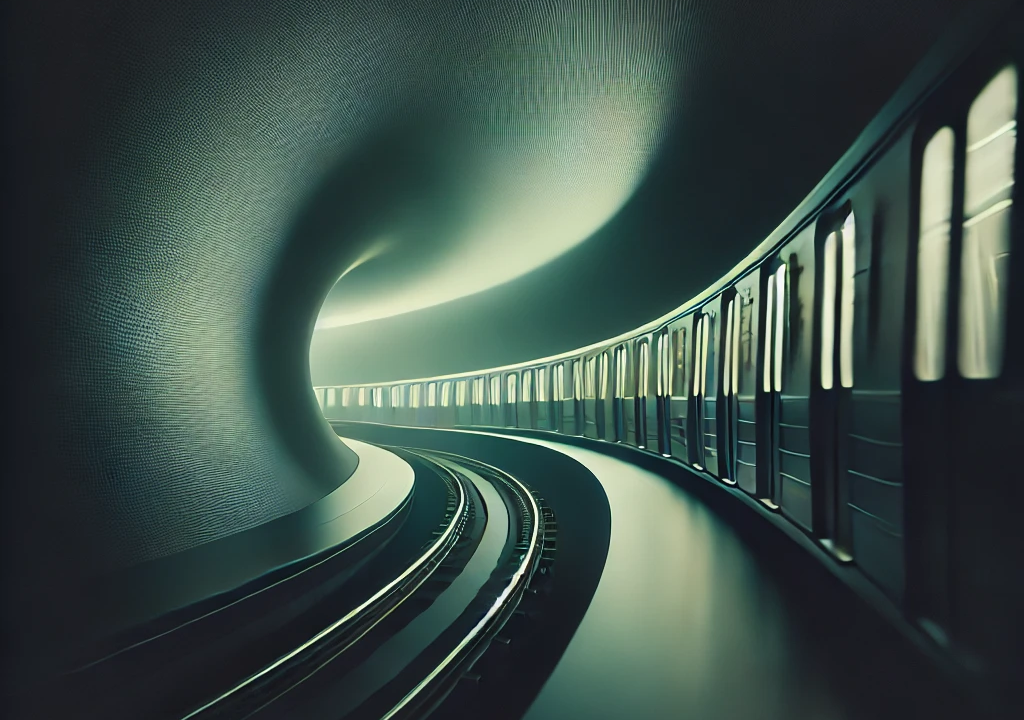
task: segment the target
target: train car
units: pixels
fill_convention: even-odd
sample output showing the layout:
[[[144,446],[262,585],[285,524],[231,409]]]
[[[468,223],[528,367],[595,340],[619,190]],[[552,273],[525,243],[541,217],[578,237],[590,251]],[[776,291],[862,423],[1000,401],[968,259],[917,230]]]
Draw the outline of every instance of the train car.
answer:
[[[452,425],[521,427],[625,443],[657,453],[760,501],[762,511],[778,514],[879,589],[919,628],[982,668],[1007,678],[1020,668],[1024,629],[1006,626],[1024,604],[1024,579],[1017,567],[1024,545],[1016,514],[1021,496],[1013,450],[1024,421],[1024,338],[1011,330],[1024,318],[1024,257],[1015,176],[1023,155],[1016,134],[1024,26],[1020,10],[982,39],[979,35],[941,48],[873,123],[831,173],[741,267],[673,313],[631,333],[542,363],[528,363],[455,379],[466,387],[466,409],[456,398]],[[405,410],[417,407],[415,383],[391,387],[389,408],[379,416],[397,423],[429,422]],[[317,388],[325,417],[339,419],[363,404],[352,388]]]

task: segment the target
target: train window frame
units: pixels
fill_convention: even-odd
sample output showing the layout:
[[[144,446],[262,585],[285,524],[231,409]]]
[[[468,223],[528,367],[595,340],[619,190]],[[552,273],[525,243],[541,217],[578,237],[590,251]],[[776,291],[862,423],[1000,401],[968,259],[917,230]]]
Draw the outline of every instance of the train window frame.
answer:
[[[635,386],[635,397],[645,399],[648,397],[649,380],[649,358],[650,352],[648,339],[644,339],[638,342],[638,368]]]
[[[456,407],[466,407],[467,380],[459,380],[455,382],[455,399]]]
[[[600,359],[598,390],[599,395],[598,399],[603,400],[608,400],[609,369],[610,361],[608,350],[601,352]]]
[[[920,189],[918,202],[917,275],[914,352],[914,374],[918,381],[929,382],[941,380],[945,375],[947,351],[947,320],[949,309],[949,279],[952,232],[954,184],[956,175],[955,162],[956,134],[951,126],[945,125],[934,132],[926,143],[921,156]]]
[[[786,263],[781,263],[775,273],[776,281],[776,302],[777,308],[775,328],[774,377],[774,390],[778,393],[782,393],[783,377],[786,306],[788,289],[788,267]]]
[[[584,399],[585,395],[584,380],[583,371],[584,373],[583,361],[579,359],[575,359],[572,366],[573,396],[575,401],[580,402]]]
[[[548,402],[547,382],[548,378],[548,369],[545,365],[536,369],[537,380],[536,385],[536,401],[539,402],[544,403]]]
[[[358,407],[366,407],[366,392],[367,388],[361,386],[358,390],[357,397]]]
[[[510,405],[514,405],[517,401],[517,385],[518,383],[517,378],[518,374],[514,372],[506,374],[506,402]]]
[[[840,285],[839,350],[840,372],[840,386],[844,388],[852,388],[854,384],[854,339],[856,296],[856,226],[855,215],[852,208],[845,218],[840,230],[842,259],[842,276]]]
[[[422,384],[417,383],[410,386],[410,407],[416,409],[420,408],[422,400]]]
[[[615,348],[615,377],[613,387],[613,399],[623,399],[625,395],[626,371],[627,353],[625,345],[620,345]]]
[[[1015,177],[1017,116],[1019,112],[1018,69],[1011,63],[997,71],[973,99],[967,112],[960,268],[960,295],[958,305],[958,332],[957,366],[960,376],[970,380],[994,379],[1001,375],[1005,358],[1008,306],[1009,266],[1013,248],[1011,223]],[[1006,280],[1000,282],[999,267],[1007,268]],[[996,229],[997,233],[982,233],[982,226]],[[1005,172],[1001,177],[997,176],[992,165]],[[993,177],[1004,184],[992,187]],[[993,127],[987,126],[994,114],[996,118]],[[999,225],[992,225],[995,219],[1003,220]],[[999,110],[1007,113],[1000,119]],[[1003,146],[1003,152],[992,156]],[[983,266],[990,261],[991,269]]]
[[[533,397],[533,377],[534,373],[532,369],[522,370],[521,385],[521,395],[522,402],[531,402]]]
[[[490,400],[492,406],[497,407],[501,405],[502,399],[502,385],[500,376],[495,375],[490,378]]]
[[[820,384],[823,390],[832,390],[835,384],[834,372],[835,360],[836,317],[835,308],[837,291],[838,257],[838,233],[834,231],[827,235],[823,248],[823,255],[821,313],[820,374]]]
[[[374,407],[379,409],[383,407],[383,387],[377,387],[372,389],[371,394],[371,402]]]
[[[390,398],[392,407],[401,407],[401,386],[392,386],[390,389]]]
[[[451,381],[443,381],[441,384],[441,407],[451,407],[451,388],[452,384]]]

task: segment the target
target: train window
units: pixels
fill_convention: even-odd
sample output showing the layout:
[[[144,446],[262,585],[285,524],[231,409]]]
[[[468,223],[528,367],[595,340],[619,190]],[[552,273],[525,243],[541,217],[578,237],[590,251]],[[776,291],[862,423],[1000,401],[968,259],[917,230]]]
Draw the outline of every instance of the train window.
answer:
[[[421,398],[422,386],[418,384],[411,386],[411,392],[410,407],[415,408],[420,408]]]
[[[706,396],[709,352],[709,342],[711,331],[711,318],[706,312],[703,316],[701,323],[702,328],[701,333],[701,349],[700,372],[701,377],[700,392],[702,396]]]
[[[946,328],[950,235],[952,207],[954,156],[954,131],[949,127],[944,127],[934,134],[926,146],[922,157],[917,268],[917,301],[914,367],[917,380],[934,381],[943,378],[946,353]]]
[[[456,382],[455,387],[455,396],[456,406],[461,407],[466,407],[466,400],[467,380],[461,380]]]
[[[516,391],[517,375],[514,373],[510,373],[506,376],[507,390],[507,394],[506,401],[511,404],[516,403],[516,398],[517,394]]]
[[[536,398],[538,402],[548,402],[548,388],[547,379],[548,371],[546,367],[542,367],[537,370],[537,387]]]
[[[842,275],[840,321],[840,381],[843,388],[851,388],[854,383],[854,357],[853,342],[855,294],[856,259],[855,222],[852,211],[847,217],[840,232],[842,239]]]
[[[670,393],[672,397],[686,397],[686,375],[685,368],[687,344],[687,332],[685,327],[673,331],[672,339],[674,362],[674,367],[670,375]]]
[[[648,397],[649,354],[649,343],[645,341],[640,343],[639,350],[639,366],[636,393],[637,397],[644,398]]]
[[[671,340],[670,341],[669,331],[666,329],[659,334],[659,349],[660,353],[659,368],[659,395],[666,396],[670,394],[673,382],[672,369]]]
[[[778,269],[775,274],[776,301],[775,346],[774,371],[774,390],[780,393],[782,389],[782,378],[785,320],[785,308],[787,267],[784,263]]]
[[[832,389],[834,382],[833,376],[834,372],[835,312],[836,280],[836,245],[837,241],[836,232],[828,234],[824,248],[823,287],[821,315],[821,387],[827,390]]]
[[[624,346],[618,346],[615,351],[616,374],[613,392],[613,397],[619,399],[624,397],[624,393],[626,381],[626,351]]]
[[[473,380],[472,391],[473,389],[473,395],[472,400],[473,404],[480,406],[484,405],[485,389],[485,379],[482,377],[478,377]]]
[[[1017,95],[1017,71],[1012,65],[999,72],[978,95],[968,112],[960,303],[958,364],[961,375],[971,379],[993,378],[1000,374],[1003,359],[1007,289],[1010,269],[1010,222],[1014,177]]]
[[[436,383],[427,383],[426,402],[426,407],[435,407],[437,404],[437,390]]]
[[[341,397],[341,403],[342,407],[347,407],[350,403],[351,389],[347,387],[342,388]]]
[[[326,391],[326,405],[329,407],[333,407],[336,403],[336,388],[328,388]]]
[[[740,334],[740,343],[739,347],[741,351],[743,366],[745,370],[749,370],[754,362],[753,341],[753,318],[754,300],[751,296],[743,297],[739,300],[739,320],[738,327]]]
[[[731,392],[735,395],[738,391],[740,343],[740,309],[742,305],[742,298],[736,296],[730,303],[730,310],[732,322],[731,343],[732,343],[731,356],[731,363],[726,363],[726,374],[731,373]]]
[[[581,360],[574,360],[572,365],[573,379],[573,389],[574,399],[578,401],[583,399],[584,393],[581,364]]]
[[[401,388],[398,386],[394,386],[390,388],[391,402],[391,407],[401,407]]]
[[[775,291],[775,277],[773,273],[768,279],[764,338],[763,351],[763,392],[771,392],[771,357],[773,322],[774,303]]]
[[[555,367],[554,374],[554,395],[553,399],[560,402],[566,399],[564,387],[564,376],[565,366],[563,362]]]
[[[599,399],[606,399],[607,397],[609,374],[609,356],[607,351],[601,354],[600,376],[599,389]]]
[[[366,405],[367,388],[359,388],[358,393],[358,404],[361,408]]]
[[[490,398],[492,405],[499,406],[501,402],[501,386],[500,377],[495,376],[491,378]]]
[[[524,370],[522,373],[522,402],[530,402],[532,398],[532,390],[533,370]]]
[[[726,311],[726,330],[722,338],[722,343],[724,347],[724,355],[723,374],[722,378],[723,384],[723,395],[729,398],[732,388],[732,345],[734,318],[734,300],[730,299]]]
[[[697,318],[695,333],[694,356],[693,391],[693,395],[699,397],[702,385],[701,380],[702,374],[704,345],[703,341],[705,325],[703,314]]]
[[[441,407],[447,407],[451,406],[451,381],[446,381],[442,383],[441,390]]]
[[[584,383],[584,388],[585,398],[590,399],[596,398],[596,357],[592,357],[586,360]]]
[[[379,408],[383,408],[383,388],[378,387],[372,390],[372,402],[374,407]]]

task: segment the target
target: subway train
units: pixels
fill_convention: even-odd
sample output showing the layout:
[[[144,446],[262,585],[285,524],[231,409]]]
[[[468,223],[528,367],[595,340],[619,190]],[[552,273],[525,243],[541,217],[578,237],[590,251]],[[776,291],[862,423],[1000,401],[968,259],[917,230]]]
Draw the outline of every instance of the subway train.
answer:
[[[1024,424],[1024,239],[1014,172],[1024,159],[1015,135],[1024,64],[1024,18],[1019,7],[1008,17],[982,19],[932,51],[822,181],[775,231],[718,282],[667,315],[615,338],[557,356],[488,370],[367,385],[313,388],[327,420],[568,436],[596,447],[615,442],[682,466],[793,525],[846,571],[864,579],[927,643],[982,676],[1019,677],[1024,636],[1018,615],[1024,606],[1021,473],[1016,449]],[[638,276],[604,292],[626,292]],[[722,198],[722,213],[743,198]]]

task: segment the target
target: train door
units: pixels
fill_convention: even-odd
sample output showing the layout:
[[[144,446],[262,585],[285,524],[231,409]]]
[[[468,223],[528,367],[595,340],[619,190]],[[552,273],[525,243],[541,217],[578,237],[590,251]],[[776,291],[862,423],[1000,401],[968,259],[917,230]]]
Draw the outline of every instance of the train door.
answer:
[[[658,395],[658,386],[656,374],[651,372],[651,354],[650,350],[653,336],[648,336],[640,342],[638,351],[637,382],[637,414],[638,422],[636,442],[639,447],[648,449],[660,453],[659,434]]]
[[[543,430],[555,430],[555,412],[551,397],[551,381],[552,371],[550,366],[542,366],[536,370],[535,428]]]
[[[736,293],[734,300],[734,334],[733,361],[735,369],[732,380],[733,406],[735,414],[735,460],[734,465],[737,484],[746,492],[752,495],[757,495],[757,451],[758,343],[757,339],[760,268],[755,268],[753,272],[738,281],[735,287]]]
[[[669,405],[672,388],[672,347],[669,329],[665,328],[657,333],[657,353],[658,357],[656,399],[658,443],[656,447],[663,456],[671,456],[671,445],[672,441]]]
[[[815,277],[814,270],[815,226],[807,226],[761,271],[767,275],[763,387],[767,412],[765,434],[773,438],[763,464],[769,478],[761,498],[767,505],[779,507],[787,517],[808,531],[812,530],[812,447],[818,448],[823,439],[816,440],[811,424],[812,378],[814,341]]]
[[[910,602],[914,613],[945,629],[957,645],[1019,675],[1024,633],[1021,624],[1007,626],[1004,618],[1017,616],[1024,603],[1024,583],[1018,568],[1024,545],[1019,521],[1021,493],[1016,449],[1024,419],[1024,345],[1018,330],[1024,319],[1024,254],[1013,249],[1023,247],[1014,172],[1024,160],[1024,152],[1016,140],[1018,101],[1023,88],[1016,67],[974,68],[958,84],[962,96],[945,101],[945,126],[934,129],[922,153],[917,251],[912,378],[907,380],[907,452],[911,475],[908,479],[908,514]]]
[[[673,322],[668,328],[670,336],[670,357],[671,369],[666,406],[668,412],[669,432],[668,453],[684,462],[690,463],[690,438],[694,436],[690,427],[691,414],[690,402],[692,366],[690,359],[693,355],[692,349],[695,333],[695,316],[690,314]]]
[[[611,392],[611,360],[609,351],[602,351],[598,358],[597,395],[596,403],[597,407],[597,424],[598,438],[611,441],[615,441],[615,422]]]
[[[530,429],[534,427],[534,369],[526,369],[521,372],[520,395],[517,405],[517,426],[526,429]]]
[[[724,306],[725,323],[721,336],[721,362],[720,371],[721,383],[720,406],[718,414],[718,435],[720,476],[723,481],[729,484],[736,484],[736,440],[737,408],[735,387],[738,381],[738,370],[739,320],[738,315],[739,299],[735,292],[731,290],[721,298]]]
[[[468,387],[471,381],[467,379],[463,379],[454,381],[454,395],[455,417],[454,424],[457,426],[466,426],[472,424],[472,407],[468,401],[469,395]]]
[[[518,427],[518,414],[517,409],[518,387],[518,374],[514,372],[505,373],[505,390],[506,392],[503,405],[504,411],[503,425],[506,427]]]
[[[496,427],[502,427],[505,423],[505,418],[503,409],[502,396],[503,391],[502,384],[502,379],[499,374],[495,374],[489,377],[489,393],[488,397],[490,409],[490,415],[489,424]]]
[[[718,406],[716,360],[719,332],[718,323],[721,301],[720,297],[707,304],[697,315],[693,358],[694,358],[693,414],[690,427],[699,441],[691,445],[691,464],[719,477],[718,427],[717,412]]]
[[[635,421],[635,410],[633,406],[633,394],[630,388],[630,356],[626,345],[621,345],[615,348],[614,361],[615,378],[612,403],[614,432],[610,439],[616,442],[624,442],[630,439]]]
[[[567,433],[581,436],[585,434],[584,400],[585,394],[585,383],[584,379],[585,361],[581,359],[572,360],[571,369],[571,403],[567,401],[562,405],[566,409],[563,418],[570,418],[571,422],[567,422],[566,429]]]
[[[583,432],[584,436],[595,439],[599,438],[597,389],[598,384],[597,369],[598,357],[594,355],[586,359],[583,366]]]
[[[782,386],[783,343],[785,320],[785,286],[787,274],[785,264],[778,260],[770,264],[762,278],[765,313],[761,346],[762,366],[760,411],[757,423],[758,433],[757,487],[756,496],[769,508],[777,510],[780,494],[778,477],[779,459],[779,437],[780,393]]]
[[[839,219],[826,226],[824,242],[820,246],[818,267],[820,275],[818,346],[819,368],[818,398],[813,411],[816,434],[815,447],[820,451],[816,460],[817,480],[815,531],[824,545],[840,559],[852,559],[853,541],[846,453],[847,423],[852,402],[853,374],[853,335],[856,263],[855,219],[852,212],[844,210]]]

